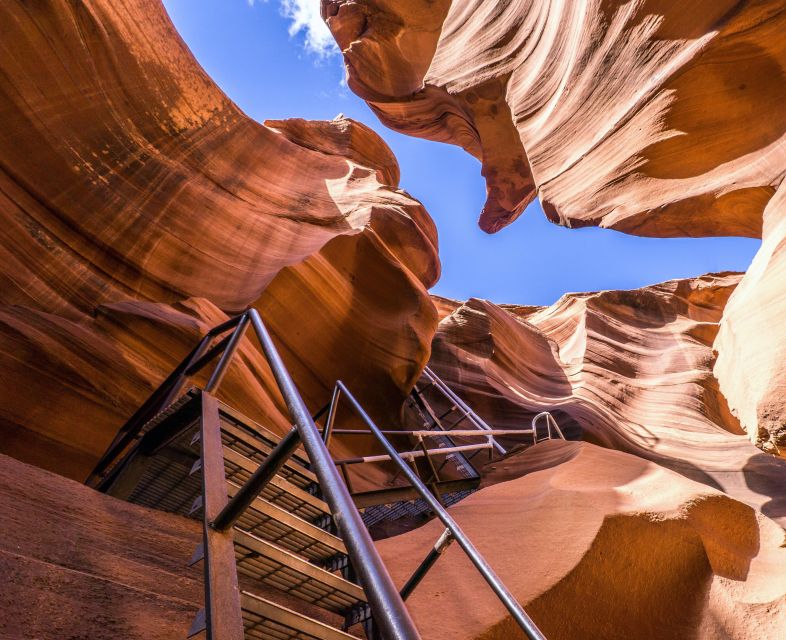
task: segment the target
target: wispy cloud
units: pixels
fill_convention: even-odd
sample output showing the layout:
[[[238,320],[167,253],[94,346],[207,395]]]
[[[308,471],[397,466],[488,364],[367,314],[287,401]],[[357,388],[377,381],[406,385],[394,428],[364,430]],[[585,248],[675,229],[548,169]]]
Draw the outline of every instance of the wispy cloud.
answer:
[[[290,21],[288,31],[290,36],[294,37],[302,33],[304,38],[304,46],[307,51],[324,59],[340,52],[327,26],[320,16],[320,0],[278,0],[282,16]],[[250,6],[255,5],[255,0],[247,0]]]

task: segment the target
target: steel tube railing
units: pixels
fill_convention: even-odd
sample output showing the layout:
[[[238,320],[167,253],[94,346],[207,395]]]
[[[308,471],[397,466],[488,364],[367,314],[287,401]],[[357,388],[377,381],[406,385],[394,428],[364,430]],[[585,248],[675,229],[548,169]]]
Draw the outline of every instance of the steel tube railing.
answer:
[[[120,429],[112,442],[96,465],[88,478],[87,482],[90,483],[103,473],[109,465],[135,438],[144,424],[159,411],[167,406],[164,402],[171,397],[171,393],[175,386],[182,381],[193,361],[203,352],[211,338],[209,335],[205,335],[189,354],[185,357],[171,373],[153,392],[143,404],[126,422]]]
[[[401,596],[405,601],[420,583],[431,568],[454,540],[453,536],[450,530],[446,529],[421,563],[412,574],[400,591]]]
[[[442,504],[431,494],[426,486],[407,464],[400,458],[397,451],[382,433],[354,396],[342,382],[338,380],[337,384],[341,389],[350,404],[389,455],[392,461],[398,466],[400,471],[416,489],[420,495],[450,532],[514,619],[530,640],[546,640],[543,635],[513,596]]]
[[[252,309],[247,312],[263,351],[267,359],[318,480],[325,499],[329,505],[339,532],[344,542],[360,583],[366,593],[376,626],[386,640],[418,640],[420,636],[403,601],[379,555],[343,480],[331,457],[318,429],[305,405],[257,311]]]
[[[440,455],[450,455],[456,453],[468,451],[477,451],[491,448],[492,444],[487,442],[479,444],[454,446],[456,447],[426,449],[425,451],[421,449],[403,452],[397,454],[401,459],[409,461],[418,458]],[[353,458],[349,458],[333,461],[336,465],[347,464],[354,464],[378,462],[382,462],[390,460],[389,454],[378,454],[380,455],[361,456]]]
[[[480,429],[484,431],[488,431],[492,430],[490,426],[467,405],[463,400],[432,371],[429,367],[425,367],[424,372],[429,379],[447,398],[461,409],[466,415],[468,419]],[[506,449],[494,440],[494,447],[501,455],[507,453]]]
[[[221,357],[204,389],[206,392],[211,393],[219,386],[234,355],[244,335],[249,322],[248,314],[243,314],[231,336]]]

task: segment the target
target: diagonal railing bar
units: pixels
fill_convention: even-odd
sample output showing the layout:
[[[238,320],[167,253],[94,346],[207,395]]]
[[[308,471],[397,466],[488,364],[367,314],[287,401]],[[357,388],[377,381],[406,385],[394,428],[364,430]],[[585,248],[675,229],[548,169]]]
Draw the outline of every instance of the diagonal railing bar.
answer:
[[[245,313],[230,319],[208,331],[194,348],[176,367],[120,429],[113,440],[88,477],[87,483],[92,485],[97,483],[112,461],[117,459],[128,446],[139,434],[144,425],[153,417],[173,402],[180,393],[185,380],[199,371],[221,352],[231,340],[231,336],[226,337],[208,351],[210,344],[215,337],[238,326],[246,315]]]
[[[402,595],[408,596],[452,539],[456,540],[530,640],[544,640],[543,636],[445,509],[377,427],[356,399],[341,381],[337,381],[331,402],[315,416],[311,416],[258,312],[252,308],[210,330],[122,428],[90,477],[99,477],[139,434],[149,420],[166,408],[188,377],[196,373],[220,354],[220,358],[202,395],[203,465],[214,469],[215,480],[210,482],[211,488],[221,484],[217,454],[220,444],[220,427],[214,396],[234,356],[248,326],[252,327],[292,419],[293,427],[246,484],[231,498],[218,492],[205,516],[207,527],[223,542],[231,526],[298,447],[302,445],[308,457],[360,585],[365,591],[374,623],[373,634],[387,640],[419,640],[420,636],[403,601]],[[348,477],[344,480],[327,448],[342,393],[386,452],[386,458],[392,460],[448,530],[400,593],[396,588],[375,546],[350,493]],[[210,599],[224,600],[236,619],[236,595],[216,586]],[[469,419],[488,436],[487,449],[495,445],[494,430],[477,424],[474,412]],[[212,585],[230,585],[231,581],[211,574]],[[327,411],[329,415],[321,432],[314,421]],[[210,349],[210,344],[214,338],[230,330],[234,331]],[[232,638],[237,632],[236,624],[224,617]],[[409,452],[411,456],[430,455],[424,444],[421,451]],[[440,387],[440,380],[427,370],[434,385]],[[207,614],[209,638],[211,613],[208,609]],[[214,609],[212,619],[220,612]],[[432,467],[436,479],[439,472]]]
[[[338,381],[337,385],[341,390],[343,395],[356,413],[360,417],[401,472],[417,490],[421,497],[450,532],[453,537],[498,597],[519,626],[530,640],[546,640],[543,635],[512,594],[502,582],[443,505],[439,503],[421,480],[399,455],[395,449],[343,382]]]
[[[361,586],[366,593],[376,626],[386,640],[418,640],[420,636],[409,613],[384,564],[341,476],[333,461],[320,432],[310,414],[257,311],[251,308],[247,313],[263,351],[286,403],[325,499],[329,506],[339,533],[344,542]]]
[[[87,481],[89,483],[94,482],[138,435],[143,425],[163,408],[171,404],[171,398],[176,387],[181,384],[191,363],[202,354],[212,338],[206,334],[198,344],[180,363],[164,381],[153,392],[143,404],[126,422],[120,429],[112,442],[94,468]]]
[[[223,379],[228,367],[234,356],[249,324],[249,317],[248,313],[244,313],[230,337],[225,349],[210,378],[205,387],[205,391],[212,394],[218,387]]]
[[[492,430],[490,426],[476,413],[438,376],[427,366],[423,372],[432,384],[447,398],[454,404],[463,411],[467,418],[479,429],[485,431]],[[506,449],[494,440],[494,447],[501,455],[507,453]]]
[[[188,367],[184,373],[187,378],[194,375],[203,369],[211,362],[223,352],[231,340],[232,334],[231,334],[223,338],[204,353],[194,360],[192,364]]]

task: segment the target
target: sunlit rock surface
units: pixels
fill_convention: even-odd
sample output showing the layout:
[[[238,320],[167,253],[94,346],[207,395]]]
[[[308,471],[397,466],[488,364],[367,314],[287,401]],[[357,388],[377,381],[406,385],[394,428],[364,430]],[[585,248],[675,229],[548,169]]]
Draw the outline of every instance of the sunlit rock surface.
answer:
[[[786,13],[778,0],[749,3],[719,0],[684,3],[659,0],[563,2],[544,0],[444,0],[428,3],[395,0],[322,0],[323,14],[345,56],[351,89],[364,98],[387,125],[406,133],[460,145],[482,161],[488,197],[480,219],[481,227],[491,232],[513,221],[538,192],[548,217],[568,226],[599,225],[649,236],[759,235],[762,211],[782,176],[786,130],[786,42],[780,35],[786,27]]]
[[[208,327],[253,304],[258,307],[282,345],[310,407],[326,403],[334,378],[372,380],[381,390],[371,408],[382,417],[397,413],[404,392],[427,359],[437,314],[426,292],[439,273],[434,225],[420,204],[398,188],[398,166],[390,150],[369,128],[341,117],[331,122],[275,121],[262,125],[245,116],[201,69],[176,33],[159,0],[30,3],[14,0],[0,5],[0,349],[0,450],[78,478],[84,477],[120,425]],[[269,377],[249,344],[225,394],[252,399],[245,409],[274,428],[287,428],[272,391],[258,388]]]
[[[765,210],[763,244],[741,283],[728,302],[714,346],[719,355],[714,370],[720,382],[720,387],[741,424],[753,440],[766,451],[786,457],[786,325],[784,321],[786,317],[786,187],[782,185]]]
[[[765,236],[764,246],[731,306],[716,347],[720,355],[716,370],[733,412],[754,441],[771,454],[784,452],[786,332],[779,331],[786,292],[782,263],[783,195],[775,196],[786,171],[786,38],[786,11],[780,1],[703,0],[689,4],[663,0],[560,2],[545,0],[444,0],[427,4],[386,0],[322,0],[323,15],[343,52],[351,88],[368,103],[386,125],[404,133],[459,145],[480,160],[487,185],[487,200],[480,216],[480,227],[492,233],[513,221],[537,194],[550,221],[570,227],[596,225],[642,236]]]
[[[699,278],[673,281],[636,290],[566,295],[549,308],[519,307],[471,299],[441,320],[433,347],[431,367],[493,426],[508,429],[528,429],[533,416],[544,409],[552,412],[566,435],[641,456],[722,491],[786,524],[786,462],[760,452],[751,442],[731,412],[712,372],[715,358],[712,349],[725,304],[740,279],[740,274],[710,274]],[[511,446],[528,438],[505,440]]]
[[[453,515],[509,589],[550,640],[574,640],[579,638],[706,639],[771,639],[786,635],[786,552],[782,529],[741,502],[640,458],[587,443],[546,442],[495,464],[486,479],[490,485],[451,508]],[[455,542],[441,557],[407,601],[423,637],[435,640],[505,640],[525,637]],[[434,520],[423,528],[377,543],[398,585],[406,580],[442,532],[442,524]]]

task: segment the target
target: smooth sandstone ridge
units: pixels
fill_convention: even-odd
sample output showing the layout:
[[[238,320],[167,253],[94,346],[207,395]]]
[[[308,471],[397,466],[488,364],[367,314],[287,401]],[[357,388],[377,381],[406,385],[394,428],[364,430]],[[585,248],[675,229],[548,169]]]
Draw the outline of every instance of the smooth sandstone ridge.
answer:
[[[714,357],[712,349],[726,302],[740,280],[740,274],[725,273],[672,281],[636,290],[567,294],[549,308],[520,307],[473,299],[463,303],[440,302],[443,309],[453,305],[453,311],[442,318],[434,341],[430,366],[489,423],[504,429],[528,428],[533,417],[542,410],[551,411],[568,437],[582,439],[643,457],[726,493],[784,524],[786,519],[786,461],[768,455],[755,448],[729,409],[713,373]]]
[[[549,640],[574,640],[580,638],[639,638],[645,640],[780,638],[786,633],[786,551],[782,529],[747,506],[711,488],[692,481],[638,457],[584,443],[550,441],[508,458],[487,469],[489,486],[451,508],[456,519]],[[440,558],[407,602],[424,637],[434,640],[513,640],[524,636],[455,542]],[[435,520],[420,529],[377,543],[398,585],[407,579],[443,529]]]
[[[371,408],[382,418],[397,412],[404,393],[427,359],[437,316],[426,290],[440,274],[434,225],[420,203],[398,188],[398,163],[383,141],[364,125],[342,118],[327,122],[292,120],[257,123],[243,114],[202,70],[175,31],[159,0],[26,3],[15,0],[0,5],[0,334],[0,450],[79,479],[85,476],[122,422],[209,327],[252,305],[260,310],[294,369],[308,404],[316,409],[327,401],[334,379],[371,381],[381,390]],[[247,342],[243,360],[224,389],[254,417],[282,430],[289,425],[264,364]]]

